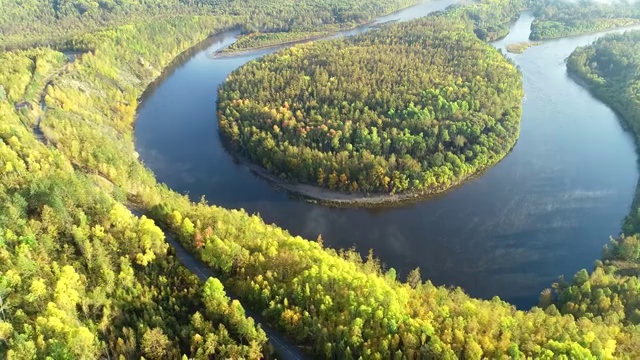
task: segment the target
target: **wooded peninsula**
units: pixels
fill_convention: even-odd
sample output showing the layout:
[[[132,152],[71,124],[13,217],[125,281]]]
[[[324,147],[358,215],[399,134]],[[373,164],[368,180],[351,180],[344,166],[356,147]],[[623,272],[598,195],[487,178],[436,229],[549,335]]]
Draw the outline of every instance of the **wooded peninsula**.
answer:
[[[466,23],[441,17],[429,17],[423,20],[393,25],[355,37],[296,46],[247,64],[231,74],[219,93],[219,115],[220,129],[235,150],[287,180],[313,184],[333,190],[368,193],[398,193],[405,192],[432,193],[446,189],[497,162],[513,147],[518,135],[523,93],[520,73],[497,50],[478,39]]]

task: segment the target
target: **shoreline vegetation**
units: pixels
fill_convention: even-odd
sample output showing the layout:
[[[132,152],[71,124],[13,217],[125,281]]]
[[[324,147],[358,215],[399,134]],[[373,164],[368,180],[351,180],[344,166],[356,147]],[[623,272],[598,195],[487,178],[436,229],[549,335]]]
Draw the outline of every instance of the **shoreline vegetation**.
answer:
[[[494,0],[483,0],[476,3],[472,0],[461,0],[449,9],[442,10],[438,13],[454,18],[461,18],[476,23],[476,35],[483,40],[490,42],[500,40],[508,35],[509,24],[514,23],[525,8],[520,1],[512,1],[502,2]],[[387,25],[396,23],[397,19],[378,23],[374,20],[349,27],[336,28],[324,31],[320,28],[303,32],[251,33],[239,36],[237,42],[210,55],[215,58],[240,56],[248,52],[281,46],[305,43],[322,39],[363,26],[370,25],[378,28]],[[288,34],[299,35],[308,34],[308,36],[293,40],[286,40],[270,42],[268,38],[263,40],[268,43],[249,46],[242,44],[243,40],[258,36],[277,37],[284,36]],[[384,16],[389,16],[421,3],[434,2],[443,0],[419,0]],[[509,5],[507,9],[502,8],[505,3]],[[492,12],[503,13],[496,15]],[[316,36],[315,33],[323,33]]]
[[[618,114],[620,125],[633,135],[637,152],[640,141],[640,30],[605,35],[589,45],[575,49],[567,60],[567,70],[571,78]],[[568,313],[578,317],[591,313],[602,312],[604,305],[600,297],[605,290],[609,299],[618,299],[617,312],[625,317],[631,324],[640,324],[640,299],[637,294],[640,289],[640,213],[637,209],[640,202],[640,188],[636,188],[631,211],[624,221],[621,237],[611,240],[610,246],[605,246],[603,257],[604,261],[597,261],[595,270],[590,273],[575,274],[581,278],[577,283],[560,285],[560,306]],[[587,304],[587,306],[578,306],[578,304]],[[606,273],[606,279],[601,278]],[[615,288],[608,285],[615,284]]]
[[[213,59],[217,58],[238,57],[260,50],[269,49],[294,45],[303,44],[320,40],[324,40],[341,32],[351,30],[368,24],[363,24],[350,29],[345,29],[331,30],[323,32],[295,33],[301,35],[301,38],[293,40],[283,40],[280,42],[267,43],[263,45],[256,45],[248,47],[236,48],[232,46],[238,42],[219,50],[215,51],[208,56]],[[250,35],[239,35],[238,41],[245,38]],[[383,24],[393,23],[392,20]],[[275,34],[290,34],[288,33],[272,33]]]
[[[543,43],[539,41],[531,42],[533,41],[525,41],[527,42],[522,42],[506,45],[506,49],[509,53],[520,54],[524,53],[528,48],[541,45]]]
[[[640,24],[640,2],[634,1],[630,2],[613,0],[609,2],[584,2],[562,1],[533,1],[531,7],[536,18],[532,25],[530,40],[544,40],[581,35],[628,27]]]
[[[545,40],[549,40],[567,38],[599,33],[624,29],[630,29],[640,25],[640,19],[612,19],[615,20],[619,20],[621,21],[604,22],[599,26],[583,28],[576,28],[568,27],[562,30],[558,33],[542,34],[532,32],[530,39],[534,41]],[[541,26],[547,23],[544,22],[539,22],[538,25],[532,25],[535,26]]]
[[[0,54],[6,67],[0,70],[0,159],[3,168],[0,191],[0,275],[2,312],[0,318],[0,354],[12,358],[79,358],[118,357],[158,359],[168,356],[258,358],[272,357],[263,332],[244,312],[240,303],[225,296],[225,286],[234,290],[246,305],[258,310],[291,341],[317,357],[446,358],[639,358],[640,344],[637,273],[617,273],[615,269],[598,267],[590,275],[585,269],[541,294],[540,306],[522,312],[497,298],[479,301],[461,291],[423,281],[417,268],[402,281],[393,269],[385,269],[372,254],[366,259],[354,251],[325,248],[321,243],[300,238],[245,212],[192,202],[161,184],[138,160],[131,139],[138,98],[176,56],[212,32],[236,26],[239,18],[186,17],[112,28],[78,37],[74,46],[97,50],[72,66],[47,92],[46,134],[53,144],[44,147],[22,121],[30,115],[13,110],[30,81],[52,61],[35,50]],[[181,266],[168,248],[158,223],[173,233],[188,250],[222,275],[203,284]],[[632,262],[640,244],[635,236],[616,238],[602,257]],[[147,211],[150,218],[135,218],[122,204],[130,201]],[[94,183],[97,176],[108,180],[109,186]],[[262,2],[246,6],[259,12]],[[258,16],[251,19],[260,26]]]
[[[621,26],[617,26],[607,27],[600,30],[589,30],[579,31],[565,35],[562,35],[550,37],[546,37],[534,40],[532,37],[530,40],[532,42],[539,42],[543,43],[547,40],[561,40],[561,39],[578,37],[586,35],[605,34],[611,32],[615,32],[621,30],[632,31],[640,28],[640,19],[638,22],[633,24]]]
[[[481,1],[462,2],[446,10],[442,15],[457,19],[461,19],[473,25],[473,30],[477,37],[482,40],[488,42],[496,41],[505,38],[508,34],[510,29],[510,25],[517,21],[522,11],[526,10],[530,1],[526,0],[479,0]]]

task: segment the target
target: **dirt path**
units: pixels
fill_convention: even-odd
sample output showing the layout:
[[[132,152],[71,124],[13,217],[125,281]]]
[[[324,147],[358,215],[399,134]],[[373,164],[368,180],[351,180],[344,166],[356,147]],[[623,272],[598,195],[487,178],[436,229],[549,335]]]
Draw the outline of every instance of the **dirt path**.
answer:
[[[41,111],[41,113],[38,117],[33,127],[33,132],[38,140],[46,145],[48,141],[41,129],[41,124],[47,110],[46,102],[47,90],[49,86],[53,84],[54,79],[61,75],[63,73],[67,71],[71,62],[67,62],[67,63],[51,74],[45,79],[43,88],[40,91],[37,97],[39,100]]]
[[[298,360],[307,358],[298,347],[290,343],[282,336],[280,332],[269,326],[263,316],[252,311],[243,305],[246,316],[253,318],[257,325],[259,324],[268,337],[269,341],[277,353],[280,360]],[[186,250],[182,244],[176,240],[173,235],[165,231],[165,239],[170,246],[175,250],[176,256],[180,263],[196,276],[203,282],[216,275],[210,268]],[[227,289],[225,289],[227,296],[232,300],[241,300]],[[144,214],[138,210],[128,208],[135,216],[140,217]]]

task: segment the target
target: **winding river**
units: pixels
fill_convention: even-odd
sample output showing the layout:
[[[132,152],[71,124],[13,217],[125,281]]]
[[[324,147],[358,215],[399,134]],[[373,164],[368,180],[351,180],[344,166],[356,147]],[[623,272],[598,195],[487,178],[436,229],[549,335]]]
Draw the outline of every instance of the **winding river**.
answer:
[[[198,201],[204,195],[210,203],[230,208],[244,208],[250,213],[259,213],[268,223],[275,223],[295,234],[314,240],[321,233],[326,245],[338,248],[354,247],[366,254],[370,248],[389,267],[394,267],[403,278],[414,267],[420,267],[423,277],[437,284],[460,286],[474,297],[487,298],[498,296],[524,309],[537,303],[538,294],[561,275],[571,276],[580,268],[591,268],[609,237],[619,232],[623,218],[629,211],[638,178],[637,158],[632,137],[622,129],[616,114],[568,77],[563,60],[578,46],[587,45],[603,34],[598,34],[548,41],[519,55],[510,55],[524,74],[525,99],[520,140],[510,155],[480,177],[444,194],[405,207],[380,209],[335,209],[296,200],[254,175],[245,167],[236,163],[224,149],[217,134],[216,91],[231,71],[247,62],[277,49],[263,49],[228,58],[212,58],[210,54],[234,42],[237,32],[226,32],[211,38],[206,44],[184,55],[146,92],[139,110],[135,133],[137,149],[142,159],[157,175],[158,180]],[[377,20],[408,20],[444,8],[455,1],[445,0],[420,5]],[[532,17],[525,13],[513,26],[507,38],[494,44],[498,48],[527,39]],[[338,35],[343,36],[369,30],[370,25]]]

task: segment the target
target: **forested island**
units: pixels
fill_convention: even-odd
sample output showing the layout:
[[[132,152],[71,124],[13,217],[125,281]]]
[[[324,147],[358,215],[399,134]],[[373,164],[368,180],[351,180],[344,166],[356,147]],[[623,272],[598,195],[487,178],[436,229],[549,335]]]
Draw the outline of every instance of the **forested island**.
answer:
[[[284,179],[352,193],[433,193],[447,188],[499,161],[513,146],[518,136],[523,92],[521,78],[515,67],[493,48],[478,39],[466,23],[439,17],[430,17],[423,20],[391,25],[383,29],[351,38],[297,46],[247,64],[231,74],[219,93],[219,115],[220,129],[234,150]]]
[[[510,44],[506,46],[506,50],[511,53],[520,54],[524,53],[528,48],[541,45],[543,43],[539,42],[534,42],[528,41],[530,42],[522,42],[518,43]]]
[[[594,272],[580,271],[571,281],[561,282],[542,294],[540,306],[523,312],[497,298],[490,301],[472,299],[461,290],[438,287],[421,279],[418,269],[401,281],[393,269],[385,269],[373,255],[363,260],[357,252],[325,248],[321,242],[302,239],[244,212],[191,201],[159,183],[137,158],[131,137],[139,96],[176,56],[216,32],[240,26],[262,32],[283,25],[291,18],[310,19],[304,8],[280,0],[241,2],[232,1],[100,2],[77,1],[55,2],[32,0],[2,5],[2,46],[26,49],[0,52],[0,311],[0,357],[13,359],[170,358],[271,358],[272,351],[264,332],[223,289],[234,290],[246,306],[263,313],[267,320],[311,356],[321,358],[563,358],[604,359],[640,357],[638,257],[640,243],[635,235],[616,238]],[[580,64],[581,54],[600,62],[597,79],[612,79],[631,68],[633,41],[615,40],[615,51],[604,52],[606,41],[599,43],[601,58],[581,49],[570,63]],[[202,284],[178,262],[161,228],[171,233],[220,275]],[[476,50],[497,57],[471,37],[462,24],[449,36]],[[30,46],[52,42],[84,54],[70,64],[57,49]],[[314,14],[334,14],[329,2],[312,2]],[[624,96],[627,88],[637,92],[637,85],[624,83],[617,94]],[[418,50],[398,41],[395,45],[409,54]],[[40,141],[33,130],[39,118],[44,141]],[[624,232],[635,234],[639,229],[630,220]],[[364,8],[377,9],[373,2],[362,1]],[[138,209],[146,215],[137,218],[129,209]],[[46,108],[38,102],[43,94]]]
[[[240,52],[251,49],[256,49],[279,45],[286,44],[290,44],[307,40],[312,40],[321,38],[330,35],[331,31],[310,31],[306,32],[288,32],[266,33],[253,33],[239,37],[238,40],[226,48],[219,52],[227,54]]]

